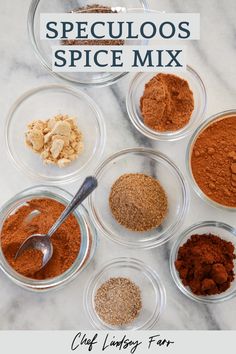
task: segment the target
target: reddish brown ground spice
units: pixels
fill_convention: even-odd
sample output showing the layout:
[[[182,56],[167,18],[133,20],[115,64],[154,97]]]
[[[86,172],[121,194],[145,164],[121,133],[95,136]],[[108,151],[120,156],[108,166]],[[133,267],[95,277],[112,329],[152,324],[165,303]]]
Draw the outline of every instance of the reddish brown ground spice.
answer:
[[[160,73],[153,77],[145,86],[144,92],[140,102],[140,107],[144,122],[151,129],[158,131],[174,131],[179,130],[188,124],[194,109],[194,97],[187,81],[175,75]]]
[[[21,207],[12,215],[11,214],[4,223],[1,234],[1,242],[2,250],[7,261],[16,271],[28,277],[36,279],[48,279],[60,275],[70,268],[76,259],[79,252],[81,240],[80,227],[74,215],[69,216],[68,218],[55,233],[51,238],[54,252],[52,258],[46,266],[40,270],[42,262],[42,255],[40,251],[34,250],[27,250],[15,261],[16,252],[25,239],[31,235],[39,233],[43,234],[47,233],[50,228],[65,208],[63,204],[51,199],[33,199],[25,205]],[[40,211],[40,214],[34,217],[29,223],[25,221],[27,216],[34,210]]]
[[[194,145],[191,158],[191,166],[193,175],[196,182],[200,188],[209,198],[222,205],[232,207],[236,207],[236,116],[232,116],[217,121],[209,125],[198,137]]]
[[[233,244],[224,240],[217,236],[210,234],[206,234],[204,235],[192,235],[190,239],[185,244],[179,248],[177,259],[175,263],[176,268],[182,281],[185,286],[189,286],[192,292],[197,295],[210,295],[219,294],[227,290],[234,279],[234,259],[236,258],[234,253],[235,249]]]

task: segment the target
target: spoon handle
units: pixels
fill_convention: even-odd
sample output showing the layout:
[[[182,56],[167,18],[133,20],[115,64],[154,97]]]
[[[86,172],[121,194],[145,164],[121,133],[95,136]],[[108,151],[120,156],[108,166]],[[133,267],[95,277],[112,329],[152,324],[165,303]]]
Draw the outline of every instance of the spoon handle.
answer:
[[[48,232],[48,236],[51,237],[54,233],[67,218],[88,196],[97,186],[97,180],[95,177],[89,176],[91,177],[87,177],[78,191],[75,196],[62,213],[58,219]]]

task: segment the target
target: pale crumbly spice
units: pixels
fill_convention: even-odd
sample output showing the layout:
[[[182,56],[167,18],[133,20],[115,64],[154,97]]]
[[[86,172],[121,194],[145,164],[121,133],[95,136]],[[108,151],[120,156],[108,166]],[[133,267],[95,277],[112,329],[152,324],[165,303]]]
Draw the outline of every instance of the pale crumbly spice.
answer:
[[[141,310],[142,306],[142,301],[140,288],[133,282],[127,278],[121,277],[111,278],[100,286],[96,293],[94,302],[95,304],[95,310],[100,319],[106,323],[110,325],[116,326],[120,326],[128,324],[135,320],[138,316]]]
[[[145,125],[156,131],[176,131],[181,129],[189,123],[194,107],[194,100],[193,93],[190,88],[188,82],[180,77],[172,74],[168,74],[160,73],[155,76],[145,85],[145,89],[140,101],[140,108]]]
[[[120,39],[115,40],[109,39],[102,40],[90,39],[84,39],[80,40],[76,39],[72,39],[70,40],[66,40],[62,41],[62,44],[67,45],[122,45],[124,44],[124,40],[118,40]],[[117,11],[108,6],[98,5],[100,4],[96,4],[92,5],[87,5],[87,6],[74,9],[71,13],[117,13]]]
[[[28,124],[27,131],[25,135],[25,141],[27,146],[31,148],[34,152],[39,154],[45,164],[51,164],[56,165],[61,168],[66,166],[76,159],[82,152],[84,147],[83,140],[83,136],[78,126],[75,118],[61,114],[46,120],[36,120]]]
[[[166,217],[168,209],[168,202],[166,194],[163,188],[160,184],[158,180],[150,176],[135,173],[137,174],[125,174],[118,178],[118,179],[112,186],[109,199],[109,203],[112,214],[118,223],[131,230],[141,232],[153,229],[161,225]]]

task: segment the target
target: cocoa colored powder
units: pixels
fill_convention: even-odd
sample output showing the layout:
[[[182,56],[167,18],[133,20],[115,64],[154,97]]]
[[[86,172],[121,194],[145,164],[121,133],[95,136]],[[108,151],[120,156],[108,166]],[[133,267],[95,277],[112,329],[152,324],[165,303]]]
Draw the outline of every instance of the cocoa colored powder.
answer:
[[[234,279],[234,265],[235,253],[234,255],[235,248],[233,244],[222,239],[218,236],[210,234],[206,234],[202,235],[192,235],[190,239],[185,244],[179,248],[177,259],[175,263],[176,268],[184,285],[189,286],[192,292],[197,295],[210,295],[219,294],[227,290]]]
[[[142,174],[123,174],[112,186],[109,199],[110,208],[115,219],[123,226],[133,231],[148,231],[161,225],[167,214],[168,205],[166,193],[161,185],[155,178]]]
[[[40,269],[42,262],[42,253],[37,250],[26,250],[21,256],[15,260],[15,256],[17,251],[26,238],[33,234],[46,234],[65,208],[63,204],[51,199],[34,199],[18,209],[14,214],[10,215],[4,223],[1,234],[1,245],[4,256],[10,265],[18,272],[28,277],[36,279],[46,279],[55,277],[63,273],[70,268],[76,259],[79,253],[81,240],[80,227],[74,215],[69,216],[68,218],[60,227],[51,238],[53,249],[53,255],[50,261],[44,268]],[[32,218],[31,222],[27,222],[27,217],[33,210],[38,210],[40,213]]]
[[[191,166],[194,179],[202,191],[212,200],[225,206],[236,207],[236,116],[224,118],[209,125],[198,137],[194,145],[191,158]]]
[[[154,77],[145,85],[145,89],[140,101],[140,107],[144,122],[145,125],[154,130],[159,131],[173,131],[180,130],[188,124],[194,109],[194,97],[187,81],[175,75],[169,74],[164,74],[160,73]]]
[[[63,43],[65,45],[122,45],[124,44],[124,40],[109,40],[111,39],[103,40],[97,40],[89,39],[91,40],[84,39],[86,40],[64,40]],[[89,5],[85,7],[78,8],[72,11],[72,13],[117,13],[117,11],[113,11],[110,7],[109,7],[96,4],[92,5]]]

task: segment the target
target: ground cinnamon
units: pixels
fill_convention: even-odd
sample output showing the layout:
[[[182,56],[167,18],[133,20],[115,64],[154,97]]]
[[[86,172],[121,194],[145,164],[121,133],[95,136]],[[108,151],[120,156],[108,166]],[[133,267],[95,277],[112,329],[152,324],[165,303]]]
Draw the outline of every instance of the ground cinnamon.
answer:
[[[236,207],[236,116],[225,118],[223,118],[209,125],[198,137],[194,145],[191,157],[191,166],[193,175],[196,182],[202,191],[211,199],[225,206]]]
[[[187,81],[175,75],[159,73],[155,76],[145,85],[145,89],[140,101],[140,107],[144,122],[145,125],[154,130],[159,131],[175,131],[181,129],[186,126],[190,119],[194,108],[194,97]]]
[[[177,259],[175,263],[176,268],[184,285],[189,286],[193,293],[197,295],[212,295],[221,293],[225,291],[230,287],[231,283],[234,279],[234,265],[235,253],[234,255],[235,248],[233,244],[224,240],[217,236],[210,234],[206,234],[202,235],[192,235],[190,239],[185,244],[179,248]]]
[[[46,234],[50,228],[64,209],[64,205],[52,199],[44,198],[46,199],[34,199],[30,201],[25,205],[20,207],[14,214],[10,215],[4,223],[1,234],[1,245],[4,256],[10,265],[18,272],[28,277],[36,279],[48,279],[59,275],[63,273],[72,266],[79,252],[81,240],[80,227],[74,215],[70,215],[68,218],[55,233],[51,238],[54,252],[52,258],[46,266],[40,270],[42,259],[42,255],[40,251],[34,250],[27,250],[15,261],[15,256],[19,247],[26,238],[33,234],[41,233]],[[31,222],[27,222],[27,217],[33,210],[38,210],[40,213],[32,218]]]

